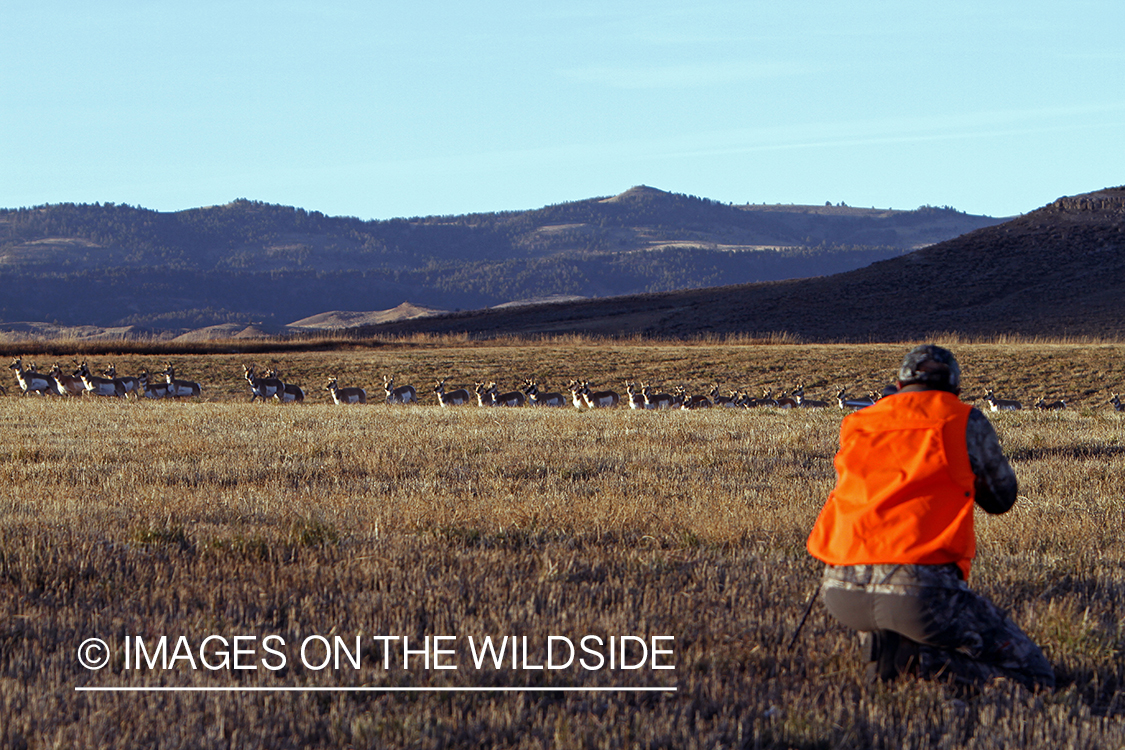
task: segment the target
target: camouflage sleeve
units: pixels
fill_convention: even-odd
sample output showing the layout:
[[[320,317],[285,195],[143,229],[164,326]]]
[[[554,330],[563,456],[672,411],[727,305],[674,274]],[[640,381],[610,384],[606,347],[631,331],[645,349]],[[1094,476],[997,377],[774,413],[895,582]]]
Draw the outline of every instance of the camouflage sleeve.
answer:
[[[1003,454],[998,438],[990,422],[982,412],[974,408],[970,413],[966,433],[966,440],[971,468],[976,476],[976,503],[989,514],[997,514],[1007,512],[1015,502],[1018,489],[1017,479],[1009,463]]]

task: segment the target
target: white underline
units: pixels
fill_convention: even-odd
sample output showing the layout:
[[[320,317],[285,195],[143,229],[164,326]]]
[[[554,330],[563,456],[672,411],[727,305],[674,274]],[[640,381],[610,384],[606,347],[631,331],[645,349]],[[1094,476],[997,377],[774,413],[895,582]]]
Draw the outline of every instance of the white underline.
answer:
[[[74,691],[83,692],[674,692],[678,691],[678,687],[217,687],[76,687]]]

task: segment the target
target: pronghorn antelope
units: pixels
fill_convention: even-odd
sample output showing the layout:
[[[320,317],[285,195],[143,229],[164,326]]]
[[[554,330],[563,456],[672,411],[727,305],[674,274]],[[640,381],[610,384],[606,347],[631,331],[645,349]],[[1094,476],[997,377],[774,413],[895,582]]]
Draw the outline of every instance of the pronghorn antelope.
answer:
[[[468,403],[471,397],[468,389],[462,388],[446,392],[444,379],[435,386],[434,391],[441,407],[449,407],[462,405]]]
[[[777,402],[777,406],[784,409],[795,408],[798,406],[797,400],[794,398],[789,396],[786,392],[782,392],[776,400]]]
[[[675,399],[671,394],[665,393],[653,393],[653,388],[649,385],[642,382],[642,394],[644,398],[646,409],[670,409],[674,407],[675,403]]]
[[[282,390],[274,394],[274,398],[278,400],[280,403],[303,402],[305,397],[304,390],[299,385],[286,383],[282,380],[280,372],[275,368],[271,368],[267,373],[267,377],[276,379],[282,382]]]
[[[636,388],[636,384],[631,381],[625,381],[624,383],[628,397],[628,402],[631,409],[645,409],[645,398],[643,392],[638,392]]]
[[[1120,399],[1119,394],[1112,394],[1112,397],[1109,403],[1114,406],[1115,411],[1119,411],[1120,412],[1125,411],[1125,404]]]
[[[303,402],[305,394],[302,388],[297,384],[284,383],[282,391],[274,394],[274,398],[282,403],[297,402]]]
[[[845,389],[841,389],[837,394],[837,401],[840,409],[860,409],[874,404],[876,399],[869,395],[865,397],[848,397]]]
[[[478,402],[478,406],[483,407],[492,407],[497,405],[495,399],[495,392],[492,385],[487,385],[482,382],[476,382],[474,390],[477,395]]]
[[[328,379],[325,389],[330,392],[333,402],[338,405],[343,404],[365,404],[367,399],[366,391],[360,387],[339,388],[336,376]]]
[[[541,392],[538,384],[534,381],[529,379],[525,381],[524,393],[528,396],[530,406],[566,407],[566,400],[562,393],[557,392],[545,393]]]
[[[710,392],[712,403],[717,407],[738,407],[734,392],[730,392],[728,396],[721,396],[719,384],[717,382]]]
[[[394,383],[394,375],[388,377],[384,375],[384,387],[386,394],[386,402],[388,405],[393,404],[400,404],[417,403],[417,398],[416,389],[410,385],[405,385],[396,387]]]
[[[141,372],[138,377],[142,390],[138,393],[145,398],[154,399],[160,399],[169,397],[169,391],[170,387],[168,383],[154,382],[151,381],[151,375],[146,371]]]
[[[173,366],[170,362],[160,374],[165,375],[167,383],[169,387],[167,397],[192,397],[201,395],[202,389],[201,385],[194,381],[175,379],[175,375]]]
[[[526,402],[526,398],[525,394],[519,391],[515,391],[499,394],[497,386],[494,382],[489,385],[491,390],[493,405],[507,407],[518,407],[523,406]]]
[[[54,386],[55,392],[59,395],[65,395],[80,396],[86,391],[85,386],[79,376],[75,375],[67,375],[63,373],[60,365],[54,364],[50,373],[55,382]]]
[[[1037,409],[1042,410],[1059,410],[1066,409],[1066,404],[1064,400],[1059,400],[1048,402],[1043,398],[1040,398],[1038,402],[1033,406]]]
[[[576,409],[580,409],[586,404],[583,398],[582,389],[583,386],[576,381],[570,381],[567,386],[572,394],[572,401],[573,405]]]
[[[699,409],[712,407],[712,403],[708,397],[703,395],[688,395],[685,389],[681,389],[683,393],[683,398],[680,407],[683,410]]]
[[[1021,410],[1022,406],[1019,401],[1013,400],[999,399],[995,397],[993,389],[989,388],[986,393],[984,399],[989,402],[991,411],[1016,410]]]
[[[779,401],[773,398],[772,389],[767,389],[763,391],[763,397],[757,400],[759,406],[769,406],[776,407],[780,406]]]
[[[618,406],[621,397],[614,391],[605,391],[591,392],[589,381],[583,381],[579,391],[584,401],[588,408],[606,408]]]
[[[797,407],[802,408],[824,408],[828,406],[828,402],[821,400],[809,399],[805,399],[803,385],[798,385],[798,388],[794,391],[793,396],[795,398]]]
[[[55,383],[50,377],[40,374],[33,369],[23,369],[22,358],[16,358],[9,367],[14,371],[23,394],[32,393],[45,394],[55,392]]]
[[[126,393],[124,385],[119,380],[94,376],[90,371],[86,362],[82,362],[79,367],[79,375],[88,393],[92,395],[124,398]]]
[[[117,377],[115,365],[111,364],[103,373],[107,378],[121,382],[125,390],[125,394],[133,393],[135,398],[139,398],[140,388],[140,381],[138,377],[129,376]]]
[[[272,370],[267,377],[259,377],[255,371],[255,365],[252,364],[248,367],[243,364],[244,377],[249,384],[252,392],[250,402],[252,402],[260,397],[263,401],[277,396],[285,391],[285,385]]]

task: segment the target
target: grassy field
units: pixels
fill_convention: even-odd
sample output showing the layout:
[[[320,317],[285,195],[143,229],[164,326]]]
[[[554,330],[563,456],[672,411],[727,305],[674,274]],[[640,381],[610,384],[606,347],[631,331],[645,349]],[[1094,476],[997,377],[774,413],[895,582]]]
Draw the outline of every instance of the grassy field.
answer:
[[[856,641],[817,604],[791,651],[787,647],[820,572],[804,551],[805,537],[831,485],[840,410],[713,410],[705,412],[438,409],[431,393],[419,407],[332,407],[318,390],[329,375],[380,392],[383,373],[420,386],[496,379],[509,388],[530,375],[558,386],[577,376],[611,387],[627,378],[675,385],[784,390],[804,382],[808,397],[874,389],[887,382],[907,346],[600,345],[578,341],[526,346],[423,346],[253,356],[311,391],[306,405],[248,404],[239,353],[172,358],[178,375],[204,381],[204,399],[173,404],[1,397],[0,492],[0,747],[294,748],[299,747],[1125,747],[1125,632],[1117,603],[1125,592],[1125,417],[1104,406],[1109,393],[1125,390],[1125,348],[1116,345],[954,346],[966,372],[966,397],[990,387],[1007,398],[1066,397],[1075,409],[994,414],[993,420],[1021,481],[1021,501],[1004,517],[978,516],[979,549],[972,584],[1003,607],[1044,648],[1060,679],[1058,691],[1038,696],[1001,681],[970,695],[916,680],[878,689],[864,686]],[[549,636],[586,637],[674,637],[659,644],[674,651],[637,669],[541,669]],[[77,692],[76,687],[205,688],[666,688],[655,692]],[[528,658],[475,667],[472,645],[486,636],[527,638]],[[418,653],[404,669],[398,644],[377,636],[404,636],[419,650],[426,636],[445,636],[447,670],[427,669]],[[143,638],[149,655],[161,635],[168,637],[169,668],[125,662],[125,638]],[[81,643],[96,636],[111,645],[109,665],[87,671],[75,657]],[[163,368],[164,361],[137,354],[89,360],[94,370],[113,361],[120,373]],[[342,642],[359,660],[317,669],[319,637]],[[243,638],[242,669],[219,667],[223,643],[208,637]],[[271,635],[286,664],[265,651]],[[299,657],[304,642],[312,642],[308,666]],[[641,660],[634,640],[625,657]]]

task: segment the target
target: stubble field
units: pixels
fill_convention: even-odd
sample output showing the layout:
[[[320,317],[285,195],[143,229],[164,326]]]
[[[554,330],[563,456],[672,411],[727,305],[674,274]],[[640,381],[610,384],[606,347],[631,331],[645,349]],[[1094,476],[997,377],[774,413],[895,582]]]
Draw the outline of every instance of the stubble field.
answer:
[[[803,542],[831,485],[840,409],[661,412],[437,408],[428,387],[442,377],[457,385],[495,379],[509,389],[531,375],[556,387],[577,376],[611,388],[628,378],[703,390],[717,379],[726,388],[785,390],[803,382],[809,398],[878,389],[889,380],[907,345],[796,346],[571,343],[396,347],[253,357],[309,390],[306,404],[249,403],[238,354],[172,358],[178,375],[204,381],[204,398],[182,404],[1,397],[0,494],[0,747],[356,747],[1108,747],[1125,745],[1125,636],[1117,603],[1124,593],[1125,418],[1104,405],[1110,393],[1125,390],[1125,346],[953,344],[966,372],[966,401],[990,387],[1009,399],[1067,398],[1067,411],[1000,413],[993,420],[1021,483],[1021,501],[1004,517],[978,516],[979,550],[971,584],[1002,606],[1044,648],[1061,681],[1057,692],[1036,695],[1001,681],[972,694],[911,680],[889,687],[866,687],[855,640],[817,604],[791,650],[787,648],[820,573]],[[551,635],[578,644],[587,636],[643,639],[671,651],[630,670],[608,667],[609,650],[563,669],[541,669]],[[419,387],[422,406],[331,407],[320,389],[329,374],[375,393],[388,373]],[[485,637],[527,639],[527,656],[475,666],[472,647]],[[404,636],[419,650],[427,636],[446,636],[445,670],[416,653],[404,669],[398,643],[380,636]],[[108,666],[92,671],[78,663],[79,644],[96,636],[111,648]],[[165,359],[132,354],[90,362],[93,370],[113,361],[119,372],[162,369]],[[172,664],[140,663],[124,646],[140,637],[151,655],[163,634]],[[356,651],[356,659],[316,669],[324,642]],[[473,688],[469,691],[407,692],[403,688]],[[144,688],[133,692],[91,692],[74,688]],[[639,663],[637,641],[630,641],[627,662]]]

